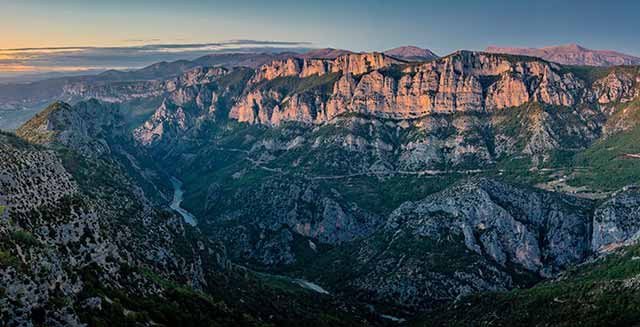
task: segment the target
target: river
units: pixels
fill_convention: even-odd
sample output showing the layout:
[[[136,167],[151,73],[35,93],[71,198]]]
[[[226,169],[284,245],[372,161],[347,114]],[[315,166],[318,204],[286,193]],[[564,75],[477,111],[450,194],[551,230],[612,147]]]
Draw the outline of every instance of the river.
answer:
[[[194,215],[189,212],[181,207],[181,204],[183,200],[184,191],[182,188],[183,183],[175,177],[171,177],[171,182],[173,186],[174,190],[174,196],[170,206],[171,210],[172,209],[178,213],[182,216],[185,222],[193,226],[197,226],[197,221]]]
[[[182,216],[185,222],[193,226],[197,226],[197,221],[194,215],[181,207],[181,204],[183,200],[184,192],[182,188],[183,183],[175,177],[171,177],[171,182],[174,189],[174,196],[170,206],[171,208]],[[319,285],[300,278],[292,278],[280,275],[272,275],[264,273],[260,273],[258,274],[270,278],[274,278],[283,279],[295,284],[305,289],[324,295],[330,295],[330,293]],[[389,315],[379,315],[383,318],[398,323],[405,322],[405,319]]]

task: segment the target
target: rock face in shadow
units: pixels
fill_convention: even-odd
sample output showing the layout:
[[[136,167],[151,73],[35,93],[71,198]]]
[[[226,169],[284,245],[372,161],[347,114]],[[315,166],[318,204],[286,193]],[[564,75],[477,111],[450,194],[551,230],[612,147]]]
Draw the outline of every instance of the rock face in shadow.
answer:
[[[372,297],[379,301],[402,305],[419,310],[441,302],[478,292],[505,290],[525,285],[529,281],[552,276],[569,266],[582,262],[590,255],[592,202],[556,194],[519,188],[492,180],[480,179],[465,181],[419,201],[405,203],[390,214],[382,228],[376,234],[353,244],[353,255],[347,268],[337,266],[347,258],[337,257],[331,261],[338,272],[337,280],[346,279],[337,286],[364,297]]]
[[[637,186],[633,186],[627,188],[607,201],[595,210],[593,221],[593,229],[592,250],[598,252],[609,252],[623,246],[628,245],[636,241],[640,238],[640,193]]]
[[[27,143],[3,132],[0,136],[0,224],[2,263],[0,267],[0,278],[5,301],[0,301],[4,321],[9,324],[26,325],[34,321],[55,326],[80,326],[82,313],[77,308],[92,310],[108,305],[98,292],[107,292],[119,288],[129,296],[152,298],[165,291],[166,287],[134,269],[148,269],[149,274],[157,274],[200,290],[208,288],[207,275],[224,270],[227,265],[223,249],[203,244],[198,249],[196,239],[189,239],[180,218],[162,209],[145,194],[140,187],[116,165],[70,150],[56,150]],[[69,113],[60,112],[67,118]],[[89,309],[83,303],[91,304]],[[72,119],[64,122],[77,122]],[[65,111],[69,108],[57,108]]]

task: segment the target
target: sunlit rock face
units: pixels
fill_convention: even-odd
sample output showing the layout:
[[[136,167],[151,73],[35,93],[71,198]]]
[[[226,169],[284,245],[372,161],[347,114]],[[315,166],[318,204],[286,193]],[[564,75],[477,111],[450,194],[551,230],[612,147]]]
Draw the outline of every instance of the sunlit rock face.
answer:
[[[474,112],[489,112],[520,105],[533,101],[559,106],[574,106],[585,96],[584,83],[570,73],[563,73],[559,66],[541,61],[529,60],[514,60],[503,56],[473,52],[461,51],[447,57],[426,63],[402,66],[381,54],[363,54],[342,56],[332,60],[306,60],[294,58],[265,65],[259,69],[251,82],[256,85],[263,81],[268,81],[286,77],[296,77],[302,79],[316,79],[329,73],[337,74],[329,90],[319,94],[289,96],[277,88],[268,89],[257,87],[251,90],[232,108],[230,117],[242,122],[278,125],[284,121],[301,121],[315,123],[322,123],[346,112],[363,113],[385,118],[408,119],[435,113]]]

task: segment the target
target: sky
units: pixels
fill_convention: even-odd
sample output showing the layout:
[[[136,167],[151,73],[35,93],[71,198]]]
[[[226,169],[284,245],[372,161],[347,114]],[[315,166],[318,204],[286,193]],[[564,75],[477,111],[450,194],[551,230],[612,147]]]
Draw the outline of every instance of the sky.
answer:
[[[231,49],[256,46],[255,42],[246,45],[234,40],[258,40],[275,42],[256,45],[271,47],[330,47],[361,51],[383,50],[403,45],[414,45],[430,49],[442,55],[461,49],[482,50],[488,46],[537,47],[574,43],[593,49],[609,49],[640,56],[640,0],[610,0],[606,1],[584,0],[421,0],[369,1],[347,0],[272,0],[268,1],[246,0],[153,0],[0,0],[0,73],[24,73],[43,71],[138,67],[160,59],[193,58],[200,53]]]

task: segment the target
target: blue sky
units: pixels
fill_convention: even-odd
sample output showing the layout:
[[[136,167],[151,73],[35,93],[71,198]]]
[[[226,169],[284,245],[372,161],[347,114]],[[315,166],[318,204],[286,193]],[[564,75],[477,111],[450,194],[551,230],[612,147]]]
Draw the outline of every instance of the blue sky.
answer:
[[[425,0],[367,1],[345,0],[304,1],[282,0],[260,1],[249,0],[217,1],[188,0],[157,1],[130,0],[93,1],[89,0],[1,0],[0,27],[3,32],[0,42],[0,48],[67,47],[134,47],[146,44],[168,44],[207,43],[239,39],[311,42],[316,47],[333,47],[361,51],[381,50],[408,44],[429,48],[439,54],[446,54],[459,49],[481,50],[490,45],[537,47],[573,43],[596,49],[610,49],[640,56],[640,0],[622,0],[597,1],[591,0],[540,0],[536,1],[476,0],[441,1]]]

